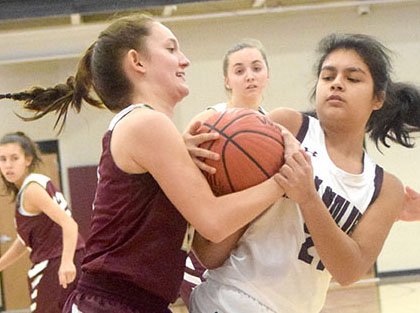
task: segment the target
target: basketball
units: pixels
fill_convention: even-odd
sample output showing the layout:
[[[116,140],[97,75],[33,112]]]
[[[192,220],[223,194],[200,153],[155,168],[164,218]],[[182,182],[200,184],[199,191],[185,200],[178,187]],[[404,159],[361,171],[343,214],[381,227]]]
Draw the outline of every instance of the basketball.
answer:
[[[217,169],[215,174],[204,173],[214,193],[218,196],[233,192],[242,190],[261,183],[275,174],[284,163],[284,148],[283,139],[280,128],[267,117],[255,110],[234,108],[221,112],[215,114],[205,121],[199,130],[200,133],[211,132],[216,132],[220,134],[219,138],[213,141],[204,143],[200,147],[210,150],[219,154],[221,159],[216,160],[205,159],[206,164]]]

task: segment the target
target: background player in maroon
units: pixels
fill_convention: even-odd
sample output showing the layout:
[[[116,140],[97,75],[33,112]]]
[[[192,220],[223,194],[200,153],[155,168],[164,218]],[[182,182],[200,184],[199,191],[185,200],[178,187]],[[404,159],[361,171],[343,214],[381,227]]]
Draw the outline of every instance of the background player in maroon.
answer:
[[[79,274],[84,245],[83,241],[78,234],[78,228],[76,223],[72,218],[66,201],[60,191],[57,190],[48,177],[33,173],[40,161],[41,161],[35,144],[31,139],[21,132],[6,134],[0,141],[0,161],[1,177],[6,187],[7,193],[12,194],[16,200],[16,209],[15,218],[18,237],[12,245],[0,259],[0,271],[10,266],[23,256],[26,250],[30,249],[30,258],[33,264],[28,273],[31,301],[31,312],[44,313],[57,313],[61,312],[66,299],[74,288]]]
[[[82,268],[83,272],[76,291],[68,298],[64,312],[96,313],[101,312],[168,312],[168,304],[177,298],[183,275],[185,260],[192,239],[187,220],[206,238],[215,242],[221,241],[248,223],[284,194],[273,178],[247,190],[220,197],[215,197],[203,175],[190,158],[181,135],[171,120],[174,108],[189,92],[185,77],[185,70],[189,65],[189,61],[181,51],[176,37],[168,28],[148,17],[141,15],[118,19],[103,31],[81,59],[76,77],[70,77],[67,82],[48,89],[36,88],[22,93],[7,95],[12,99],[25,101],[26,107],[37,112],[39,117],[50,112],[58,112],[59,118],[64,118],[70,105],[79,110],[83,100],[96,107],[105,106],[116,114],[103,138],[103,150],[98,170],[99,178],[94,204],[90,236],[87,242],[86,253]],[[297,150],[296,140],[286,134],[285,139],[286,150]]]

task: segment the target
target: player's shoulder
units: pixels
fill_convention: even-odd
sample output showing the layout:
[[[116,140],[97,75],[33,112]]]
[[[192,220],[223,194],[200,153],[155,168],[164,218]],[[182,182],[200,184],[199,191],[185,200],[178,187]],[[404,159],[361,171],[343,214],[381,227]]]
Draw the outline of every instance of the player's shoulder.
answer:
[[[404,186],[402,182],[395,175],[388,172],[384,171],[383,180],[380,192],[377,200],[378,200],[381,206],[385,206],[389,207],[394,210],[398,210],[402,207],[404,200]]]
[[[269,118],[275,122],[282,125],[288,129],[292,134],[296,135],[300,129],[302,125],[303,120],[303,116],[302,113],[296,110],[289,108],[280,107],[273,110],[268,114]]]
[[[301,113],[298,111],[294,109],[285,107],[280,107],[276,108],[270,112],[269,113],[270,118],[281,121],[286,120],[289,118],[293,118],[298,119],[296,118],[301,118]]]
[[[138,149],[144,149],[147,147],[154,147],[157,143],[161,143],[167,140],[171,140],[179,132],[169,117],[165,114],[156,110],[145,108],[136,108],[124,116],[114,127],[112,135],[111,149],[114,157],[118,154],[115,149],[119,150],[124,149],[131,151],[138,151]]]
[[[34,203],[36,203],[40,195],[42,194],[46,195],[48,193],[47,192],[44,185],[41,184],[43,183],[37,180],[32,180],[27,183],[22,191],[23,197],[25,204],[25,206],[29,206],[29,207]]]
[[[203,122],[205,121],[212,116],[217,113],[219,112],[215,110],[205,110],[201,112],[194,117],[191,122],[199,121]]]
[[[36,173],[30,173],[24,180],[22,185],[20,189],[21,189],[21,193],[22,192],[30,187],[36,185],[40,186],[45,189],[47,186],[47,184],[50,180],[51,179],[47,176],[42,174]]]
[[[385,192],[387,193],[388,191],[392,192],[393,191],[404,194],[404,186],[400,179],[392,173],[385,171],[384,170],[383,187]]]
[[[137,131],[146,131],[150,132],[161,128],[167,126],[174,124],[169,117],[165,114],[159,111],[146,108],[139,108],[134,110],[133,110],[119,122],[120,126],[128,130]]]
[[[222,107],[222,106],[219,105],[224,105],[226,109],[226,104],[224,103],[219,103],[219,104],[212,106],[208,107],[203,111],[194,116],[188,124],[187,128],[185,129],[189,129],[191,125],[198,121],[200,122],[204,122],[212,116],[217,113],[223,111],[220,111]]]

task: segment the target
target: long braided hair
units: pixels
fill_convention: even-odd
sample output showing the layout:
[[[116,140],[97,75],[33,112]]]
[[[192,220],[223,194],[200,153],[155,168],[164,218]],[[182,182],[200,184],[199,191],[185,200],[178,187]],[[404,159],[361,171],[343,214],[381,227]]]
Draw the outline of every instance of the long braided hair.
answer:
[[[117,19],[100,34],[97,39],[87,50],[79,62],[76,75],[68,77],[66,82],[49,88],[35,87],[23,92],[0,94],[0,99],[10,99],[23,102],[25,109],[35,112],[32,117],[20,117],[27,121],[39,119],[49,113],[54,112],[58,115],[54,127],[55,128],[60,124],[59,132],[61,131],[65,123],[69,108],[72,107],[76,112],[80,112],[83,101],[97,108],[107,108],[113,112],[117,112],[130,105],[130,97],[132,93],[132,87],[122,68],[122,58],[127,51],[134,49],[143,53],[147,56],[145,38],[151,34],[151,25],[156,22],[149,16],[142,14],[137,14]]]

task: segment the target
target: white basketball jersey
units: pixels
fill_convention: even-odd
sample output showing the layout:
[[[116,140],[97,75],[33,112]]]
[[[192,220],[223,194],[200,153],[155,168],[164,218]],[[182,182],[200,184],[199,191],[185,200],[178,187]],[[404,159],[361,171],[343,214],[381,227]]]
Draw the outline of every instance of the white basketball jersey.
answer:
[[[237,289],[239,293],[248,295],[250,307],[257,302],[261,305],[261,312],[292,313],[316,313],[320,311],[324,303],[331,276],[320,260],[297,204],[289,199],[284,199],[279,201],[251,223],[247,230],[239,241],[237,247],[221,267],[207,272],[208,283],[201,284],[193,291],[192,300],[193,312],[216,312],[220,313],[239,312],[241,307],[247,307],[243,302],[235,309],[231,300],[228,308],[222,306],[225,301],[221,286],[229,285]],[[336,222],[346,233],[350,232],[379,192],[382,183],[383,171],[379,166],[375,165],[365,153],[363,174],[350,174],[336,167],[329,157],[326,149],[324,134],[317,119],[305,116],[298,138],[312,159],[315,183],[320,196]]]
[[[214,110],[218,112],[224,112],[228,107],[227,108],[227,103],[223,102],[224,103],[219,103],[215,105],[207,107],[206,109],[208,110],[210,109]],[[263,107],[259,106],[257,111],[264,115],[267,115],[267,112]]]

